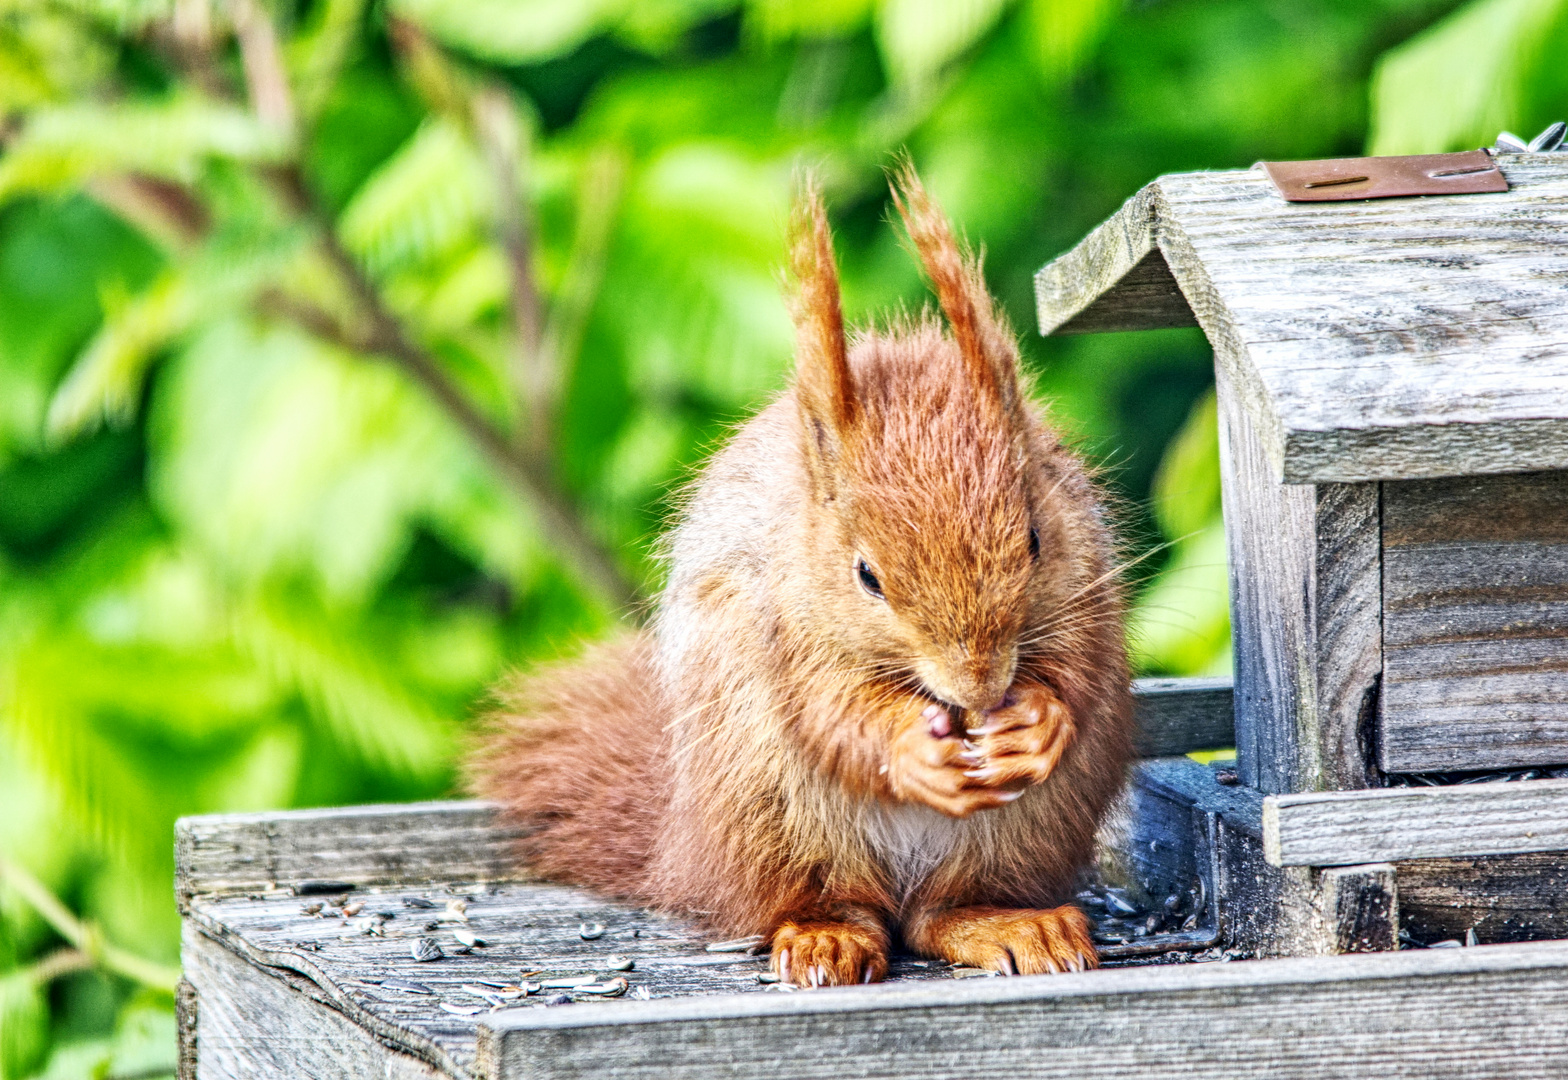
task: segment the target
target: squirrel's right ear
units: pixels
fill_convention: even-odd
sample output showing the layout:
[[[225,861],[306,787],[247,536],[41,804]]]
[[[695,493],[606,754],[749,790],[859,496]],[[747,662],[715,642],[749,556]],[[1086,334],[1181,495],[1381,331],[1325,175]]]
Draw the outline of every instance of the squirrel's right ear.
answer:
[[[813,178],[807,178],[795,203],[791,225],[791,253],[789,283],[790,308],[796,332],[796,390],[818,457],[832,457],[859,412],[848,364],[837,271],[830,232],[819,188]]]

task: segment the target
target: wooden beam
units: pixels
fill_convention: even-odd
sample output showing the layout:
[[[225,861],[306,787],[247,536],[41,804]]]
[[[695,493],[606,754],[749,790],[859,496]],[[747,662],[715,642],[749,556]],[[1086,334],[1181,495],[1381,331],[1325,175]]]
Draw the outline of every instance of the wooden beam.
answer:
[[[1228,678],[1149,678],[1133,680],[1135,718],[1138,726],[1137,751],[1141,757],[1166,757],[1197,751],[1221,749],[1235,745],[1232,681]]]
[[[1275,480],[1265,441],[1221,352],[1216,353],[1223,500],[1229,557],[1235,676],[1238,766],[1243,782],[1267,793],[1362,788],[1372,783],[1368,737],[1376,715],[1376,691],[1381,665],[1380,501],[1377,484],[1282,485]],[[1200,304],[1200,315],[1207,320],[1209,308]]]
[[[1036,273],[1034,282],[1040,331],[1043,335],[1138,330],[1197,325],[1197,321],[1155,241],[1157,189],[1151,185],[1127,201],[1124,207],[1072,249]]]
[[[693,1080],[756,1076],[775,1078],[1010,1076],[1094,1080],[1135,1076],[1143,1080],[1337,1080],[1348,1075],[1402,1078],[1558,1077],[1568,1070],[1568,942],[1221,964],[1168,966],[1068,975],[634,1003],[495,1014],[481,1024],[477,1073],[492,1080],[679,1076]]]
[[[1568,780],[1538,780],[1290,795],[1271,795],[1262,802],[1263,853],[1274,866],[1328,866],[1404,860],[1568,850]]]
[[[340,882],[352,885],[456,880],[485,881],[526,879],[513,854],[519,832],[503,823],[492,805],[475,802],[434,802],[189,817],[176,822],[176,893],[183,904],[196,894],[269,890],[315,882]]]

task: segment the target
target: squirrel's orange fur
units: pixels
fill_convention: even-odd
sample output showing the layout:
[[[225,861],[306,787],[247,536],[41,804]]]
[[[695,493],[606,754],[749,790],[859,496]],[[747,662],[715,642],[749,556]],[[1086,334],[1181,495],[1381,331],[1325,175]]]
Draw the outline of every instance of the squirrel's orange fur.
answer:
[[[1060,904],[1090,854],[1097,822],[1121,783],[1130,752],[1130,701],[1112,537],[1087,470],[1032,407],[1020,383],[1016,343],[980,274],[909,167],[896,178],[895,198],[949,327],[927,317],[845,338],[830,236],[820,198],[808,191],[797,214],[792,262],[796,384],[739,430],[703,471],[668,542],[669,578],[650,630],[596,648],[578,661],[523,678],[508,688],[470,771],[477,793],[501,801],[528,830],[523,856],[543,874],[662,908],[700,915],[725,934],[769,934],[776,968],[795,983],[840,983],[881,977],[893,933],[917,952],[1006,971],[1042,972],[1094,964],[1083,915]]]

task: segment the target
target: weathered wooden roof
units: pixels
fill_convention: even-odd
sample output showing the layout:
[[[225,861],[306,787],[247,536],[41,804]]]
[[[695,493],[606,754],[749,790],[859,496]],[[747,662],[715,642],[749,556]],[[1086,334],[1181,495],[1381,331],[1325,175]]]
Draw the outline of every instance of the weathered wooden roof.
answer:
[[[1285,203],[1262,170],[1167,175],[1148,185],[1080,244],[1039,271],[1035,284],[1041,332],[1063,334],[1201,324],[1255,420],[1277,474],[1288,483],[1429,477],[1568,468],[1568,154],[1500,155],[1497,159],[1511,186],[1506,193],[1328,203]]]

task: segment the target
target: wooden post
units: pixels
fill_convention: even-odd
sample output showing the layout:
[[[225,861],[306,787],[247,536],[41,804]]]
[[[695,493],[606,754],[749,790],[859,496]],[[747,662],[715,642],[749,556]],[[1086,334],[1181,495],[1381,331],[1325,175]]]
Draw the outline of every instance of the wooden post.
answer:
[[[1243,782],[1268,794],[1367,787],[1375,775],[1369,760],[1381,661],[1379,517],[1379,484],[1280,484],[1223,361],[1217,360],[1224,511],[1230,560],[1238,767]]]

